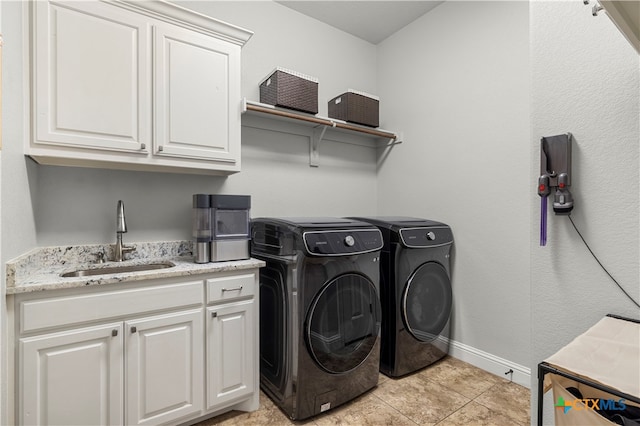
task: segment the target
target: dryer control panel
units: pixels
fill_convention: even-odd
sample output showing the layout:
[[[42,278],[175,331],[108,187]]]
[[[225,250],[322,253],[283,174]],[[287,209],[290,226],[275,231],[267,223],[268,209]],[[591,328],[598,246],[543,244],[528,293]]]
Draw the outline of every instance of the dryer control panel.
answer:
[[[442,227],[426,227],[404,228],[399,231],[400,237],[404,246],[411,248],[415,248],[434,247],[452,244],[453,242],[453,235],[451,230],[447,225]]]
[[[330,256],[338,256],[360,254],[383,249],[382,233],[376,229],[364,229],[360,230],[352,229],[350,230],[310,231],[304,233],[304,243],[307,250],[311,255]]]

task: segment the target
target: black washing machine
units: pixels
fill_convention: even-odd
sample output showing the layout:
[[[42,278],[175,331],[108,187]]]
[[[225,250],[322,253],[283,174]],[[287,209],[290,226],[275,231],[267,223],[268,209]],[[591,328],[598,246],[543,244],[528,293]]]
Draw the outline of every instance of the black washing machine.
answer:
[[[378,227],[383,235],[384,246],[381,255],[380,291],[382,304],[381,353],[380,371],[391,377],[403,376],[423,368],[442,358],[448,353],[452,296],[450,255],[453,244],[453,235],[449,225],[429,220],[407,217],[358,217],[353,219],[368,222]]]
[[[367,223],[340,218],[260,218],[252,220],[251,256],[266,261],[266,266],[260,269],[260,366],[261,388],[291,419],[301,420],[333,408],[358,396],[377,385],[379,367],[381,312],[379,294],[379,259],[383,244],[380,229]]]

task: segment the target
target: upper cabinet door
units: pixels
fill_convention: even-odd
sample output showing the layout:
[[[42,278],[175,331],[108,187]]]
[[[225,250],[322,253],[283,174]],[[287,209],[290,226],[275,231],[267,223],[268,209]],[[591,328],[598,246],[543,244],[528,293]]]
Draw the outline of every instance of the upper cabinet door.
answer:
[[[35,6],[35,101],[36,143],[61,145],[121,151],[145,152],[150,145],[151,97],[150,58],[149,45],[151,26],[143,17],[100,2],[54,2],[36,1]]]
[[[157,155],[212,160],[240,164],[240,131],[241,109],[240,62],[241,46],[229,43],[205,34],[166,24],[154,27],[154,76],[155,134],[154,151]]]

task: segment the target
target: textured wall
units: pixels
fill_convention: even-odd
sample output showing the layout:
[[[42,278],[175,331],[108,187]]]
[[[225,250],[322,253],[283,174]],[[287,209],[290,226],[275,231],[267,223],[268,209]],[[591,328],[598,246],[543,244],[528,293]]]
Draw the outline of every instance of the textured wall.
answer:
[[[453,2],[444,3],[379,45],[379,80],[381,100],[381,115],[387,117],[393,127],[404,132],[405,143],[394,148],[379,172],[379,214],[407,214],[442,221],[452,226],[455,239],[453,280],[454,304],[452,339],[522,365],[530,364],[529,265],[530,192],[533,185],[529,179],[529,139],[528,6],[526,2]]]
[[[640,62],[636,53],[605,15],[593,18],[589,9],[578,2],[537,2],[530,2],[531,24],[532,92],[531,183],[538,173],[539,137],[571,132],[574,136],[572,191],[575,197],[575,209],[571,215],[577,226],[602,262],[636,300],[640,300],[638,223],[639,191],[638,158],[640,138],[639,127]],[[609,312],[639,318],[639,309],[625,298],[592,258],[566,217],[550,215],[548,245],[542,249],[538,244],[539,198],[531,191],[531,279],[533,356],[531,368],[561,348]],[[553,409],[548,404],[545,408],[545,423],[549,422]],[[532,379],[532,390],[536,386],[535,375]]]

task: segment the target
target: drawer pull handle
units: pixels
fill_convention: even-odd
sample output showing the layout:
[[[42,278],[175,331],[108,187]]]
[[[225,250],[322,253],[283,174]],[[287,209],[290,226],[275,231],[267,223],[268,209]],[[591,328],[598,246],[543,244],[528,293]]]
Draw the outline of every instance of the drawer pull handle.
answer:
[[[228,289],[226,288],[222,288],[222,292],[241,291],[243,288],[243,286],[241,286],[237,287]]]
[[[212,318],[216,318],[217,316],[217,312],[212,312]]]
[[[118,335],[118,329],[113,329],[111,334],[114,338],[115,337]]]
[[[134,326],[132,326],[131,329],[131,333],[135,333],[137,332],[137,328]]]

